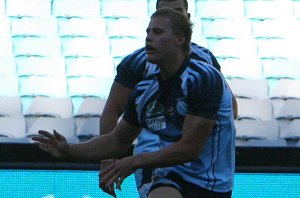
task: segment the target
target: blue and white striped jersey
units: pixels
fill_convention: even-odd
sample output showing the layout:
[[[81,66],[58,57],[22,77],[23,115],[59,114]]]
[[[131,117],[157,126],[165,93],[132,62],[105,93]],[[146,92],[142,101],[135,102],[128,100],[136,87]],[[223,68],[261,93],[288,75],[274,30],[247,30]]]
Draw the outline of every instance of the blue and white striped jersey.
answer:
[[[167,80],[161,81],[159,77],[159,71],[153,72],[136,86],[129,101],[127,109],[123,117],[127,122],[133,125],[142,127],[156,135],[159,149],[166,147],[178,140],[182,137],[182,129],[185,115],[191,114],[208,118],[216,121],[213,129],[203,151],[197,160],[192,162],[172,167],[155,169],[153,176],[163,176],[172,171],[178,173],[185,180],[206,189],[221,192],[227,192],[232,190],[235,159],[235,130],[232,106],[232,93],[221,73],[216,69],[205,63],[194,59],[187,59],[177,73]],[[148,151],[156,151],[157,147],[148,147]]]

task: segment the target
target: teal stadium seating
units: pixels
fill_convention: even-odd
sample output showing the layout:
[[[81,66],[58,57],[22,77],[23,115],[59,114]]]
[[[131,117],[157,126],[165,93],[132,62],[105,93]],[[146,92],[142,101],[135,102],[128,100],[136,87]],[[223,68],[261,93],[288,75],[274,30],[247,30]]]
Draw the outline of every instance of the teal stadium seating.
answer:
[[[34,134],[32,127],[33,121],[29,119],[28,114],[37,99],[43,96],[49,99],[68,98],[68,108],[63,108],[69,113],[61,118],[53,116],[50,123],[61,123],[64,118],[72,125],[65,133],[69,138],[90,137],[97,135],[99,128],[98,120],[101,115],[103,105],[107,97],[116,72],[116,66],[126,55],[143,46],[149,17],[155,10],[155,0],[11,0],[1,0],[0,6],[0,115],[9,124],[8,117],[23,117],[14,121],[25,119],[25,132],[5,132],[15,139],[24,137],[24,134]],[[210,49],[216,57],[221,65],[221,69],[240,105],[240,113],[236,122],[238,126],[239,143],[247,146],[256,145],[283,145],[287,142],[294,145],[300,145],[299,134],[300,78],[300,0],[270,0],[266,1],[254,0],[188,0],[191,19],[194,23],[194,30],[192,41]],[[102,101],[102,106],[95,112],[83,107],[89,101],[95,105],[95,101]],[[35,111],[46,114],[47,110],[40,108]],[[39,117],[41,124],[49,117]]]

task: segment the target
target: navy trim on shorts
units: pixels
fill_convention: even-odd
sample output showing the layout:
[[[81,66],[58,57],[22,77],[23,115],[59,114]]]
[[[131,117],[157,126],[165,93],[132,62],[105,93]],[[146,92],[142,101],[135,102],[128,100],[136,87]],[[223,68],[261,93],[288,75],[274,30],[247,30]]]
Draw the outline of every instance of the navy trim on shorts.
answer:
[[[232,194],[232,191],[226,192],[216,192],[203,188],[192,183],[186,181],[180,176],[176,173],[172,171],[166,176],[161,178],[164,179],[169,180],[175,184],[159,182],[159,178],[157,183],[152,185],[149,191],[149,193],[153,190],[159,187],[163,186],[167,186],[175,188],[181,193],[183,198],[197,198],[201,197],[210,198],[231,198]],[[176,187],[175,183],[176,184],[178,185]]]

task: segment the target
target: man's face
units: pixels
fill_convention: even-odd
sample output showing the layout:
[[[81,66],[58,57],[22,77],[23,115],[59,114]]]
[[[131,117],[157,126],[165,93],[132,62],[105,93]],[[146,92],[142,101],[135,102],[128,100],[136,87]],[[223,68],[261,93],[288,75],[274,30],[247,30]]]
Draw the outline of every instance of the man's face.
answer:
[[[174,55],[174,51],[178,49],[178,47],[177,36],[173,34],[173,32],[169,24],[170,20],[169,18],[161,16],[157,16],[157,17],[152,18],[149,24],[147,29],[146,46],[146,52],[148,61],[157,64],[161,63],[168,59],[172,58],[172,55]]]
[[[161,1],[158,5],[157,7],[158,9],[163,8],[170,8],[175,10],[181,13],[189,19],[190,17],[189,13],[187,13],[187,11],[184,6],[184,4],[182,0],[178,0],[174,1],[170,1],[172,2],[165,1]]]

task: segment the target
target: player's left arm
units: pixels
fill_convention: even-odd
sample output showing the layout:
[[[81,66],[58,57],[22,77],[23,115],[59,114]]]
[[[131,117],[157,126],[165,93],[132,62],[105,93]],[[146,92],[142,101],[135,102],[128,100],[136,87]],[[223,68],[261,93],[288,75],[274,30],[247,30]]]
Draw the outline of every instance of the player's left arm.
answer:
[[[183,127],[183,134],[182,138],[178,141],[165,148],[158,151],[144,154],[138,155],[134,157],[134,165],[135,169],[143,167],[166,167],[173,166],[196,160],[200,155],[211,132],[215,122],[214,120],[196,115],[190,114],[186,116]]]
[[[126,177],[134,172],[137,168],[153,167],[151,168],[160,167],[165,167],[174,166],[188,162],[192,161],[197,160],[202,151],[211,131],[215,121],[211,119],[190,114],[186,116],[183,127],[183,135],[181,139],[167,147],[155,152],[144,153],[134,156],[127,157],[117,161],[112,165],[103,170],[101,174],[102,181],[101,186],[109,186],[116,182],[118,188],[120,189],[121,185]]]

